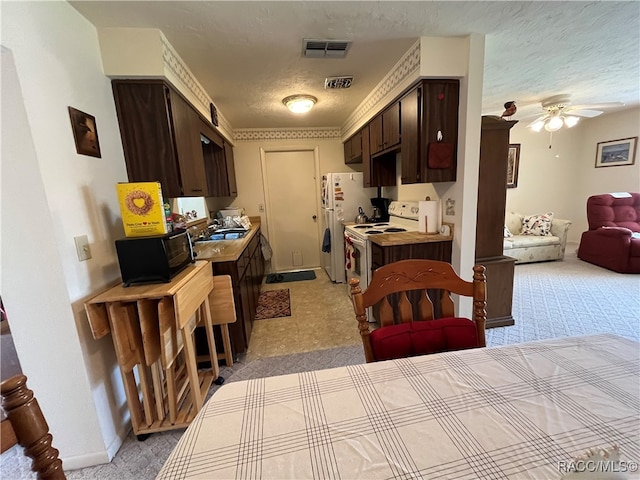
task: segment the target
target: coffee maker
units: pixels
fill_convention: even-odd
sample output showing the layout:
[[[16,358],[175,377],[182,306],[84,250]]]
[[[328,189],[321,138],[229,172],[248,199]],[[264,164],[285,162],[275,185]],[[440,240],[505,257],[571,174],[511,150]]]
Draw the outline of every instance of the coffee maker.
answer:
[[[391,200],[387,198],[380,197],[380,191],[379,189],[378,197],[370,199],[373,209],[372,218],[369,220],[372,222],[389,222],[389,215],[388,208]]]

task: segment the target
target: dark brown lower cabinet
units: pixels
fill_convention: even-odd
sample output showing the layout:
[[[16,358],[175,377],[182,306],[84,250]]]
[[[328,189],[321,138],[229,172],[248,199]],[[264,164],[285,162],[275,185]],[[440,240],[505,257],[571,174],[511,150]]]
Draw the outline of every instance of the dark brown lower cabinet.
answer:
[[[512,305],[515,258],[504,256],[493,257],[476,259],[476,263],[484,265],[486,269],[485,273],[487,281],[487,305],[486,309],[487,313],[486,328],[500,327],[514,325],[514,320],[512,314]]]
[[[382,266],[396,261],[408,259],[425,259],[443,261],[450,263],[452,252],[452,240],[443,241],[386,246],[381,246],[371,242],[372,271]],[[374,319],[378,319],[379,304],[375,304],[372,309],[372,314]],[[439,302],[433,300],[434,308],[434,313],[436,317],[440,315],[439,306]],[[430,298],[434,299],[438,292],[438,290],[428,292]],[[410,301],[416,302],[419,300],[410,294]]]
[[[410,259],[427,259],[451,262],[452,246],[452,241],[443,241],[423,243],[418,243],[388,246],[381,246],[371,242],[372,254],[372,271],[382,266],[399,260]]]
[[[256,233],[236,261],[212,263],[213,275],[230,275],[232,282],[233,294],[237,318],[236,322],[228,325],[231,340],[231,344],[234,360],[240,354],[247,351],[260,292],[260,288],[264,274],[264,264],[262,256],[260,228]],[[206,339],[203,332],[197,332],[198,354],[206,350]],[[214,326],[214,332],[217,349],[221,348],[222,344],[218,326]]]

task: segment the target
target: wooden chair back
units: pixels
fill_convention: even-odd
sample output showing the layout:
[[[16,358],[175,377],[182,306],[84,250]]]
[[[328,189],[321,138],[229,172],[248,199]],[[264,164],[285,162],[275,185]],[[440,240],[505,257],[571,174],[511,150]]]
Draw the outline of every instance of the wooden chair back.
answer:
[[[8,419],[2,421],[2,452],[16,444],[20,445],[25,449],[25,454],[32,459],[32,471],[36,472],[38,479],[62,480],[66,479],[62,466],[62,462],[58,457],[58,450],[51,446],[52,436],[49,432],[48,425],[33,393],[26,385],[27,379],[25,375],[16,375],[0,383],[0,394],[2,398],[2,407]]]
[[[375,306],[376,318],[380,328],[388,326],[417,321],[428,321],[441,318],[455,317],[454,304],[451,294],[473,298],[473,311],[471,321],[475,322],[479,346],[486,346],[485,330],[486,316],[486,287],[485,266],[476,264],[473,268],[473,281],[466,281],[459,277],[449,263],[424,259],[400,260],[383,266],[374,271],[369,285],[364,292],[359,284],[359,279],[353,278],[349,281],[352,300],[367,362],[375,361],[370,338],[370,324],[367,317],[367,308]]]

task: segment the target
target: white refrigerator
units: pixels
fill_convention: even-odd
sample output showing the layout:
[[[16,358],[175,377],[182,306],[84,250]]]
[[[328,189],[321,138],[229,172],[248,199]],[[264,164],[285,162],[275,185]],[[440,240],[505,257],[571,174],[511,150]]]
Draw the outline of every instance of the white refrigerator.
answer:
[[[367,215],[371,215],[371,198],[376,196],[377,192],[376,188],[363,188],[363,174],[359,172],[352,172],[348,173],[327,173],[322,176],[322,197],[323,223],[325,227],[322,244],[322,264],[329,277],[335,283],[346,283],[345,263],[344,228],[343,222],[354,222],[358,212],[358,207],[362,207]]]

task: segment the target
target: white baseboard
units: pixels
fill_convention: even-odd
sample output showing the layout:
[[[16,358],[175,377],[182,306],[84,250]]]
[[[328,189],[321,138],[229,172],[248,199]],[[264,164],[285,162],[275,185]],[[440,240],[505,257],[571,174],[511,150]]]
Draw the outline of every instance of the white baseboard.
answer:
[[[76,470],[97,465],[110,463],[122,445],[128,434],[131,429],[131,425],[128,421],[120,430],[106,450],[78,456],[72,457],[61,458],[63,465],[63,470]]]
[[[126,422],[120,429],[117,436],[113,440],[111,444],[107,448],[107,450],[109,461],[113,459],[125,440],[132,427],[131,426],[130,422]]]
[[[106,450],[105,451],[93,453],[72,457],[61,458],[64,471],[71,470],[75,470],[107,463],[111,462]]]

